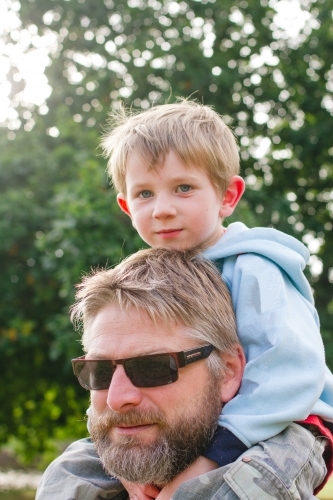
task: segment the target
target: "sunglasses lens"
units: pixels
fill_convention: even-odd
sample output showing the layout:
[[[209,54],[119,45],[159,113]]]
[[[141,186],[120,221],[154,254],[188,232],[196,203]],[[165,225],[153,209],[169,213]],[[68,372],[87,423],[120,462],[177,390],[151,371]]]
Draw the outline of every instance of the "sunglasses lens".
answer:
[[[80,383],[85,389],[92,390],[105,390],[109,388],[114,370],[111,362],[107,360],[87,361],[83,360],[81,361],[76,361],[74,364],[74,371]]]
[[[146,356],[130,359],[125,361],[124,366],[127,375],[135,387],[155,387],[169,384],[176,381],[178,378],[178,371],[176,363],[173,357],[166,354],[159,355]]]

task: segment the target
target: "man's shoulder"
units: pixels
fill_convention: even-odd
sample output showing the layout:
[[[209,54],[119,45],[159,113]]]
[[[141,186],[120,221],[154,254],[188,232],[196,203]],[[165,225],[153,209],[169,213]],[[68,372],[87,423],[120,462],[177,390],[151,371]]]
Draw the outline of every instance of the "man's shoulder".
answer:
[[[51,463],[44,473],[37,492],[36,500],[77,500],[85,499],[96,500],[108,499],[121,500],[128,498],[126,492],[120,482],[116,479],[108,476],[103,469],[99,458],[95,450],[94,445],[90,439],[86,438],[73,443],[56,459]]]

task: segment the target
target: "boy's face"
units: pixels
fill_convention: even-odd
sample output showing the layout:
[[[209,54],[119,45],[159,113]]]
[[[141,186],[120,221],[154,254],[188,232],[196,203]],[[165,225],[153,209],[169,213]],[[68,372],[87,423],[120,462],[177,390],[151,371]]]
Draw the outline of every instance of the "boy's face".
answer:
[[[169,248],[183,250],[191,248],[207,240],[210,245],[215,243],[223,233],[223,229],[221,225],[222,218],[232,213],[234,206],[231,210],[228,194],[219,194],[206,173],[195,166],[186,166],[172,150],[166,156],[163,166],[156,169],[149,169],[138,154],[132,153],[128,160],[126,178],[127,194],[118,194],[118,203],[121,209],[131,217],[133,224],[144,241],[153,247]],[[237,203],[241,193],[235,202]]]

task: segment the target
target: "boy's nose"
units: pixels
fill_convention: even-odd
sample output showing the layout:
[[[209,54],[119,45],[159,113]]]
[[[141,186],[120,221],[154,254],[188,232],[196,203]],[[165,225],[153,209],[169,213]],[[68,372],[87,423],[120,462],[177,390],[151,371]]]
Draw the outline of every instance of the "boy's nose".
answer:
[[[153,210],[153,214],[152,214],[154,218],[161,218],[174,217],[177,213],[176,207],[174,205],[168,197],[161,197],[155,201]]]
[[[125,412],[141,403],[143,396],[142,392],[139,388],[135,387],[125,373],[123,366],[118,365],[113,375],[107,397],[107,404],[112,411],[121,412]]]

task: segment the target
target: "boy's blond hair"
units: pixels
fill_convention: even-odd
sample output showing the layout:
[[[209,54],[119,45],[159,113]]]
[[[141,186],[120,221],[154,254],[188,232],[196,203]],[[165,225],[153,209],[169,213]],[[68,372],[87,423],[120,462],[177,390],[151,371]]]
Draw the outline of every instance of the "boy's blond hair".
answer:
[[[108,172],[113,182],[115,189],[126,196],[126,168],[129,155],[134,152],[140,155],[149,168],[157,168],[163,165],[164,160],[169,151],[173,150],[185,165],[198,167],[207,173],[211,181],[218,191],[224,193],[232,176],[239,173],[239,154],[235,137],[220,115],[208,106],[202,105],[194,101],[182,100],[181,102],[156,106],[138,114],[128,111],[123,106],[117,112],[113,112],[110,117],[110,131],[105,134],[102,141],[105,156],[109,158],[108,165]]]

